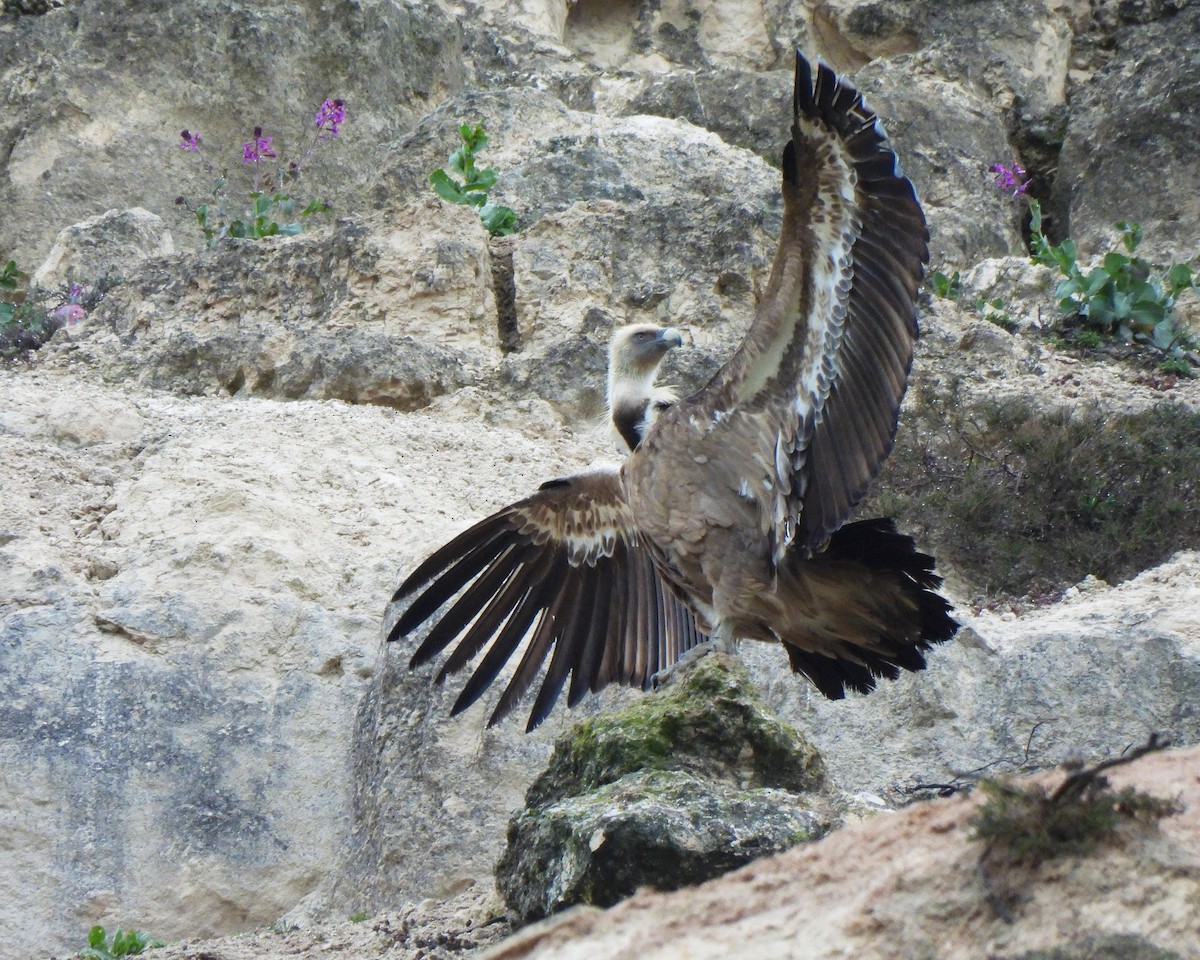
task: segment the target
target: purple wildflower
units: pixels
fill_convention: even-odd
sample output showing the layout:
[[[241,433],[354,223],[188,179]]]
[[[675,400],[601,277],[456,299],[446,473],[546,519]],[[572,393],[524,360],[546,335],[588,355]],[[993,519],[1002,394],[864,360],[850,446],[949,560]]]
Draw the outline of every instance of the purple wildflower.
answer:
[[[243,143],[243,163],[256,163],[264,159],[275,159],[277,155],[271,146],[273,137],[262,137],[262,127],[254,127],[254,140]]]
[[[1025,194],[1029,184],[1025,179],[1026,171],[1019,162],[1014,162],[1010,165],[999,163],[993,164],[989,169],[996,174],[994,183],[997,188],[1011,194],[1014,198]]]
[[[189,151],[198,151],[200,148],[200,140],[198,136],[191,133],[187,130],[182,130],[181,135],[182,141],[180,145],[181,149]]]
[[[70,303],[57,307],[53,312],[54,318],[64,325],[69,327],[86,318],[87,313],[81,305]]]
[[[330,139],[338,136],[341,124],[345,122],[346,113],[344,101],[339,99],[326,99],[315,115],[315,125],[322,130],[318,135],[320,139]]]
[[[75,283],[71,283],[69,287],[67,304],[79,304],[81,297],[86,289],[86,285]]]

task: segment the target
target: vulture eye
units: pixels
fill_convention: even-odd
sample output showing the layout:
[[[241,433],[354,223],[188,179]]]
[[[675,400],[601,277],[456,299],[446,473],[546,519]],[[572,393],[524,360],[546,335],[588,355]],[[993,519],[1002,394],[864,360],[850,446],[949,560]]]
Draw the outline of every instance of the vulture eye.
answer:
[[[653,335],[647,331],[641,331],[634,334],[634,339],[636,342],[643,343],[649,341]]]

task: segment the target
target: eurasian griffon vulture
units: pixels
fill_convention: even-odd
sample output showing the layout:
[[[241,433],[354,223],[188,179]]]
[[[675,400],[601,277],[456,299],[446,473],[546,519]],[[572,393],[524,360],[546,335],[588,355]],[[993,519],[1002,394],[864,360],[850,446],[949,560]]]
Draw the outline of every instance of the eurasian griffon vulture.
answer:
[[[729,361],[698,392],[677,401],[653,383],[662,357],[682,341],[675,330],[642,325],[618,329],[611,345],[609,395],[611,420],[632,451],[621,466],[548,481],[532,495],[475,524],[433,554],[403,581],[393,600],[410,601],[388,634],[393,642],[434,620],[411,660],[417,667],[453,645],[438,680],[480,659],[453,707],[455,714],[476,701],[524,641],[528,642],[488,722],[503,718],[542,675],[528,722],[530,730],[546,717],[569,678],[568,704],[615,681],[646,688],[654,674],[703,641],[742,638],[783,643],[793,667],[829,698],[873,690],[877,679],[925,667],[924,651],[957,629],[930,558],[887,519],[848,522],[891,449],[917,334],[915,300],[928,256],[926,223],[911,182],[903,175],[878,118],[855,89],[821,63],[815,70],[797,54],[791,141],[783,152],[783,230],[768,283],[748,333]]]

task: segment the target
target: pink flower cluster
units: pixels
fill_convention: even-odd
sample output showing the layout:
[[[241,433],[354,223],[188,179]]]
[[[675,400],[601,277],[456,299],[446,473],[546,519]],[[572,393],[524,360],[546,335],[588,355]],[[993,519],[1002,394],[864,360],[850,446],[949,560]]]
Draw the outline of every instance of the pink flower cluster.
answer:
[[[1025,179],[1026,171],[1019,162],[1014,162],[1010,165],[999,163],[993,164],[989,169],[996,174],[994,183],[997,188],[1011,194],[1014,198],[1025,194],[1029,184]]]
[[[345,122],[346,113],[344,101],[340,99],[326,99],[315,115],[315,125],[322,130],[318,135],[320,139],[330,139],[339,136],[340,125]]]
[[[53,317],[62,324],[69,327],[74,325],[87,317],[87,311],[79,304],[68,303],[57,307],[52,313]]]
[[[256,163],[265,159],[274,159],[278,156],[271,146],[273,137],[262,137],[262,127],[255,127],[253,132],[254,140],[243,143],[243,163]]]
[[[327,98],[323,103],[314,116],[315,124],[319,129],[318,139],[325,140],[336,138],[340,132],[340,127],[346,120],[346,109],[344,100]],[[243,143],[243,164],[256,163],[268,159],[276,159],[277,155],[272,145],[273,137],[263,137],[262,127],[254,127],[254,139]],[[202,142],[199,136],[183,129],[181,135],[180,149],[195,152],[200,151]]]

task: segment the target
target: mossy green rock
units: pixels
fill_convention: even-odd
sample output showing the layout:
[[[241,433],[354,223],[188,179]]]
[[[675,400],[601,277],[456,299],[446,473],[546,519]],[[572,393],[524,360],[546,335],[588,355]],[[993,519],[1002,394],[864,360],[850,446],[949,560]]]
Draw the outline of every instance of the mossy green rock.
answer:
[[[796,728],[770,714],[739,661],[726,653],[711,653],[698,659],[676,683],[622,711],[584,721],[558,742],[547,770],[531,786],[526,797],[527,806],[535,809],[564,797],[581,795],[641,769],[684,770],[703,778],[726,780],[743,787],[774,787],[794,791],[811,791],[823,785],[825,773],[821,757]]]
[[[548,770],[527,791],[527,809],[510,820],[507,847],[497,866],[497,883],[510,909],[523,920],[537,919],[571,904],[612,905],[646,884],[664,890],[701,882],[762,856],[820,836],[829,826],[810,793],[824,783],[824,767],[819,755],[797,730],[769,714],[737,659],[713,652],[685,668],[677,683],[623,711],[582,722],[558,742]]]

